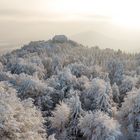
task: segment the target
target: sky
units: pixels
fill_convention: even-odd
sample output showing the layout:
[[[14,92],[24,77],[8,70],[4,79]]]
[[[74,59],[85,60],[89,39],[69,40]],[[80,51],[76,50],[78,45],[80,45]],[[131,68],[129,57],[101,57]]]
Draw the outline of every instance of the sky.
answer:
[[[87,42],[83,42],[83,39],[80,40],[80,35],[83,36],[84,32],[86,37],[89,32],[91,40],[97,33],[101,38],[104,36],[109,39],[118,41],[118,48],[116,45],[114,49],[130,50],[135,49],[136,51],[139,49],[140,25],[140,0],[0,0],[0,50],[6,48],[11,48],[15,47],[15,48],[27,43],[32,40],[46,40],[56,34],[65,34],[74,39],[76,39],[86,45],[91,45],[92,43]],[[129,48],[124,47],[119,44],[119,40],[123,40],[123,42],[132,40],[130,44],[134,44],[134,47],[129,46]],[[96,40],[97,45],[99,40]],[[105,43],[104,47],[107,47]]]
[[[18,20],[24,20],[28,21],[39,20],[55,21],[62,20],[64,21],[69,20],[93,20],[98,17],[108,18],[112,18],[114,20],[122,20],[122,17],[123,18],[130,21],[131,20],[127,19],[128,17],[132,18],[134,22],[139,16],[140,18],[139,12],[140,12],[139,8],[140,2],[139,0],[10,0],[12,1],[6,0],[0,0],[0,19],[2,20],[7,19]],[[117,21],[120,22],[124,22],[122,21]]]

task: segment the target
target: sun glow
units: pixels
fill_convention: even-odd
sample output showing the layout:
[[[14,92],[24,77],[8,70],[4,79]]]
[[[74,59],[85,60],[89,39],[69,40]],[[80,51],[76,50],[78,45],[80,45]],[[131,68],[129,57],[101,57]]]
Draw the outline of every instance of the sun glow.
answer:
[[[137,28],[139,27],[140,29],[140,10],[139,5],[140,7],[140,1],[138,0],[53,0],[49,2],[47,8],[48,6],[49,11],[59,14],[60,14],[67,17],[68,20],[69,17],[74,17],[79,18],[76,16],[72,16],[78,14],[81,16],[82,15],[86,16],[93,15],[91,18],[95,15],[106,16],[111,18],[114,24],[117,24],[121,26]]]
[[[17,0],[13,0],[14,2],[9,3],[9,0],[1,0],[0,1],[2,1],[0,7],[0,18],[3,19],[12,18],[17,19],[17,14],[18,15],[20,15],[18,17],[23,18],[29,16],[29,20],[33,18],[30,16],[36,17],[40,19],[55,20],[53,21],[64,20],[70,20],[68,21],[75,20],[82,20],[89,21],[100,20],[103,16],[103,20],[110,20],[115,24],[119,25],[123,27],[134,28],[140,28],[140,0],[28,0],[28,5],[25,0]],[[104,18],[107,17],[106,19]]]
[[[112,11],[112,20],[114,23],[124,27],[131,28],[140,28],[140,10],[139,5],[140,7],[140,1],[136,0],[121,0],[123,1],[118,1],[117,4],[116,2]]]
[[[125,16],[121,15],[123,16],[117,16],[112,18],[113,23],[116,24],[120,25],[120,26],[128,28],[140,28],[140,18],[139,18],[135,16],[130,17],[132,16],[123,15]]]
[[[86,14],[88,15],[92,14],[97,15],[95,14],[100,15],[109,15],[110,13],[111,12],[109,7],[111,6],[112,0],[105,0],[107,1],[101,0],[53,0],[49,3],[48,7],[50,11],[61,14]]]

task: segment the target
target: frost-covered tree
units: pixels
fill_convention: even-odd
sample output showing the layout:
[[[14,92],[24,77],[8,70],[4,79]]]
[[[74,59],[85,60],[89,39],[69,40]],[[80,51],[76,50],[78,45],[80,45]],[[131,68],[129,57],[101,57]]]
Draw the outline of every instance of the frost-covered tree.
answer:
[[[116,103],[120,103],[120,97],[119,88],[115,82],[112,87],[113,101]]]
[[[76,89],[80,91],[85,91],[83,90],[87,89],[88,85],[89,87],[90,81],[86,76],[81,76],[81,77],[77,79],[77,84],[78,84]]]
[[[35,60],[35,57],[34,59],[31,57],[27,58],[29,59],[17,58],[19,59],[15,58],[14,60],[10,60],[10,62],[6,65],[7,71],[11,71],[11,73],[16,74],[18,74],[25,73],[29,75],[33,75],[35,72],[38,73],[38,77],[41,78],[44,76],[44,67],[41,61],[42,60],[37,60],[37,55]],[[38,59],[40,59],[39,57]]]
[[[140,87],[140,76],[138,74],[135,86],[138,90]]]
[[[77,84],[77,80],[75,76],[71,74],[70,70],[67,68],[65,69],[56,76],[52,76],[49,80],[48,78],[47,84],[51,87],[52,87],[57,91],[52,95],[54,99],[55,98],[57,97],[56,101],[57,99],[57,101],[61,101],[65,98],[70,98],[72,96],[70,92],[70,90],[75,88],[78,87]]]
[[[40,80],[36,77],[30,76],[26,74],[22,74],[18,75],[17,77],[17,75],[11,80],[10,81],[14,86],[17,90],[18,92],[18,96],[22,99],[33,98],[34,100],[35,105],[39,107],[43,113],[48,114],[50,114],[50,110],[54,108],[56,103],[54,102],[53,101],[51,96],[54,92],[54,90],[53,88],[48,86],[43,80]]]
[[[115,84],[120,85],[123,79],[124,68],[123,64],[118,60],[114,59],[108,62],[108,67],[109,77],[111,81],[111,84],[117,83]]]
[[[83,102],[85,103],[83,103],[87,111],[88,110],[92,110],[99,109],[110,114],[111,116],[112,112],[112,107],[113,103],[112,94],[112,90],[110,84],[101,79],[96,78],[94,79],[93,79],[88,89],[84,91],[83,95],[82,93]]]
[[[83,75],[88,76],[86,77],[90,77],[90,69],[81,63],[82,64],[78,63],[76,63],[68,65],[69,69],[70,67],[71,73],[77,77],[81,77]]]
[[[84,113],[83,109],[82,109],[80,100],[78,95],[78,91],[75,91],[75,93],[70,99],[66,100],[66,102],[70,108],[70,112],[69,123],[67,126],[67,130],[68,134],[67,139],[71,139],[69,140],[74,139],[72,140],[76,139],[75,140],[79,137],[77,136],[80,135],[80,130],[78,125],[79,119]]]
[[[14,78],[15,80],[15,75],[14,75],[9,72],[0,72],[0,81],[9,81],[9,82],[13,80]]]
[[[135,85],[137,81],[135,78],[129,76],[125,76],[125,77],[122,81],[121,85],[119,87],[120,94],[120,98],[123,102],[123,99],[127,92],[130,92]]]
[[[46,91],[45,90],[43,94],[36,97],[35,100],[35,105],[39,107],[41,111],[44,111],[41,113],[46,114],[50,114],[50,112],[54,107],[55,105],[53,104],[55,104],[52,99],[50,95],[52,93],[48,93],[51,91],[47,90]]]
[[[48,57],[46,57],[42,59],[42,63],[44,66],[45,71],[46,69],[46,76],[44,77],[49,77],[53,74],[52,67],[52,58]]]
[[[99,77],[102,71],[102,67],[98,65],[96,65],[90,68],[92,70],[91,73],[93,78],[95,78]]]
[[[61,57],[57,57],[55,54],[55,56],[52,60],[51,66],[51,70],[53,74],[57,74],[58,72],[62,70],[62,68]]]
[[[86,113],[87,114],[83,117],[81,117],[79,122],[79,126],[81,130],[81,131],[86,138],[86,140],[119,140],[119,138],[121,134],[120,129],[120,125],[117,121],[112,118],[111,118],[106,114],[100,111],[94,111],[96,112],[92,112]]]
[[[53,134],[49,136],[48,139],[49,140],[58,140],[56,139],[55,138],[55,134]]]
[[[31,99],[26,100],[22,101],[16,96],[16,90],[12,88],[9,84],[5,82],[1,82],[0,85],[0,132],[1,140],[36,140],[34,139],[40,140],[44,140],[46,139],[44,134],[45,130],[43,128],[43,124],[44,120],[41,114],[34,106]]]
[[[50,117],[50,122],[51,120],[52,127],[57,129],[59,133],[63,132],[65,129],[67,122],[68,124],[70,113],[70,109],[67,104],[66,104],[63,102],[61,102],[61,103],[57,105],[55,109],[52,113],[52,117]]]
[[[22,73],[24,74],[21,74],[15,77],[16,78],[12,80],[11,83],[16,87],[19,94],[20,98],[27,98],[29,97],[34,98],[38,96],[43,94],[47,89],[47,85],[36,77],[30,76],[26,74]]]
[[[3,65],[0,61],[0,72],[3,71],[4,66]]]
[[[122,102],[122,107],[120,109],[119,113],[118,113],[120,118],[120,122],[122,123],[123,132],[125,136],[126,135],[128,140],[139,140],[140,136],[140,90],[135,90],[137,91],[133,91],[127,94],[127,97],[125,98],[123,104]]]

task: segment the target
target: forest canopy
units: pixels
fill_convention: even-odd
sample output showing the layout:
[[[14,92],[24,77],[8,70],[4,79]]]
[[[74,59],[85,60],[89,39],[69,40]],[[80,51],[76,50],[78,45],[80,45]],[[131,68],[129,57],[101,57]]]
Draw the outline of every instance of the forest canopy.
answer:
[[[102,50],[97,46],[89,48],[69,39],[63,35],[58,35],[47,41],[35,41],[25,45],[20,49],[15,50],[0,57],[0,135],[2,140],[139,140],[140,134],[140,53],[134,54],[122,52],[121,50],[116,51],[107,48]]]

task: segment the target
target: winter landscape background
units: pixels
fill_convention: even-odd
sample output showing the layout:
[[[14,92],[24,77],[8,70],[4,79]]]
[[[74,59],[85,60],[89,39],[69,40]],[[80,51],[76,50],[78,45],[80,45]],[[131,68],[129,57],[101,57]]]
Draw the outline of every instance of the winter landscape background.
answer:
[[[140,140],[140,7],[140,0],[0,0],[0,140]]]

